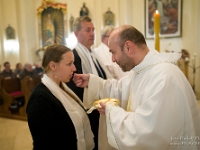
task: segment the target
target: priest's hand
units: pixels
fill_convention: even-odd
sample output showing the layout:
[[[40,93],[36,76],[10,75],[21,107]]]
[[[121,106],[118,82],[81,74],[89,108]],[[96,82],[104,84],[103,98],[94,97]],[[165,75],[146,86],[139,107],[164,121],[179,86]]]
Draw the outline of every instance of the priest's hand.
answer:
[[[81,88],[86,87],[88,86],[88,84],[90,76],[89,74],[74,74],[73,80],[77,87],[83,87]]]
[[[102,102],[100,102],[100,104],[102,108],[99,108],[97,109],[101,115],[105,115],[105,110],[106,104]]]

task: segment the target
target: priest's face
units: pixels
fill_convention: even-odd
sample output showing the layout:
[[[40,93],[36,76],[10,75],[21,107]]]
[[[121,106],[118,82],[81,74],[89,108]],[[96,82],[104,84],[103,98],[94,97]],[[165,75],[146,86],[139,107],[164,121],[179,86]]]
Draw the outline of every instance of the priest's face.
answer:
[[[131,66],[132,61],[131,61],[130,57],[128,57],[126,53],[125,54],[124,50],[120,49],[121,52],[118,53],[121,53],[118,58],[118,60],[116,60],[116,62],[121,68],[124,72],[129,71],[132,69],[132,64]]]
[[[124,72],[129,71],[132,69],[132,62],[130,56],[129,58],[127,54],[126,54],[124,49],[120,49],[122,48],[115,42],[113,42],[112,39],[109,43],[110,52],[112,53],[112,61],[117,63]]]
[[[90,48],[94,43],[94,34],[95,36],[94,31],[95,29],[93,23],[91,22],[81,22],[81,29],[76,31],[75,32],[76,38],[77,36],[78,42],[79,42],[87,48],[90,49]]]

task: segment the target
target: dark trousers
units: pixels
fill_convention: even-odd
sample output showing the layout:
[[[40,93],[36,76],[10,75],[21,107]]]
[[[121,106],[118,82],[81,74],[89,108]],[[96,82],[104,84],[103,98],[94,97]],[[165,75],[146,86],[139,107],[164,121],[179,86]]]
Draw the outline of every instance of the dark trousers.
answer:
[[[98,111],[96,110],[95,110],[90,114],[88,114],[88,115],[90,122],[92,131],[94,135],[95,148],[92,150],[98,150],[98,135],[99,123],[99,119],[100,115]]]

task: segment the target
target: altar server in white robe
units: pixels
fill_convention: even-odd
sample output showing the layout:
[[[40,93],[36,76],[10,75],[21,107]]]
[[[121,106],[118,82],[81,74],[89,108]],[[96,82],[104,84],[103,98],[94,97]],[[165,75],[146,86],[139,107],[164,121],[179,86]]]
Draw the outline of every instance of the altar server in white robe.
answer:
[[[195,95],[189,83],[181,70],[177,67],[176,63],[180,56],[179,54],[173,53],[160,53],[155,50],[149,50],[146,44],[144,36],[134,27],[127,25],[122,25],[114,30],[109,37],[109,47],[112,54],[112,60],[118,63],[122,70],[127,71],[132,70],[131,73],[118,81],[113,79],[111,80],[104,80],[91,74],[74,75],[74,81],[78,87],[85,87],[84,99],[84,103],[87,107],[91,107],[93,102],[98,99],[105,98],[115,98],[120,100],[120,106],[115,106],[110,103],[100,103],[102,108],[98,109],[101,114],[105,114],[106,118],[108,140],[110,145],[121,150],[131,150],[135,149],[140,150],[200,150],[200,112],[197,104]]]
[[[101,41],[102,41],[100,45],[94,49],[94,51],[97,55],[98,57],[102,62],[108,70],[112,76],[113,78],[118,79],[119,79],[129,73],[127,72],[123,72],[121,68],[120,69],[119,65],[114,62],[112,62],[112,55],[109,51],[108,43],[108,39],[111,33],[115,28],[114,26],[108,25],[104,27],[101,31]]]

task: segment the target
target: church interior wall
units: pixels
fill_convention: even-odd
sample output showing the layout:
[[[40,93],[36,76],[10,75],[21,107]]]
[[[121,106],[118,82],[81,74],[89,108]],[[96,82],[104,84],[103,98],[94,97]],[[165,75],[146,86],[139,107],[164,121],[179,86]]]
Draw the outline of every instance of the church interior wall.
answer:
[[[39,18],[37,17],[36,12],[37,8],[42,4],[42,0],[0,0],[0,58],[1,56],[0,62],[1,66],[5,61],[11,61],[11,67],[14,68],[16,63],[19,62],[25,63],[28,62],[33,63],[40,60],[36,54],[36,50],[40,48],[39,30],[38,23]],[[101,41],[100,36],[100,32],[104,25],[103,20],[103,14],[109,9],[114,13],[115,17],[114,21],[116,27],[123,24],[131,24],[139,30],[145,35],[145,0],[77,0],[54,0],[55,2],[67,4],[67,25],[68,33],[66,39],[74,38],[74,34],[70,32],[69,21],[71,15],[75,18],[79,16],[79,12],[84,2],[89,10],[89,15],[92,19],[95,27],[95,42],[93,47],[97,47]],[[160,39],[160,48],[163,53],[167,48],[167,50],[176,52],[180,52],[183,48],[189,51],[191,55],[196,54],[197,58],[197,66],[200,65],[200,28],[199,30],[200,22],[200,0],[182,0],[182,33],[181,37],[168,38],[164,38]],[[15,39],[11,40],[7,40],[6,37],[5,30],[9,25],[15,29]],[[196,88],[200,89],[200,78],[199,80],[200,68],[196,73]],[[148,46],[152,49],[154,48],[154,39],[147,39]],[[192,82],[192,70],[190,67],[189,72],[189,81]],[[75,45],[69,45],[70,49]],[[198,91],[200,94],[200,90]]]

